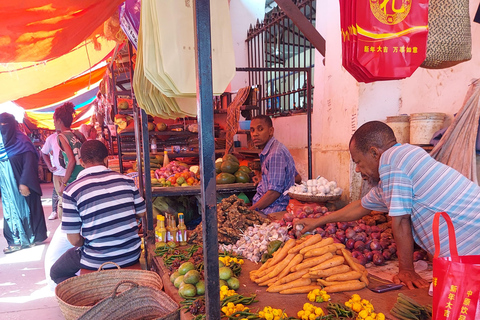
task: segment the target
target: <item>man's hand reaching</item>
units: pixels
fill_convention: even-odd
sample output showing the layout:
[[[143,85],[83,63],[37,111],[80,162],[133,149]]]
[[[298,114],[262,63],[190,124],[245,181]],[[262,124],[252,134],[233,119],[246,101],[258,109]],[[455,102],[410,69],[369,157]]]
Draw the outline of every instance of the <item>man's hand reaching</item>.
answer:
[[[420,276],[413,270],[401,270],[393,279],[394,283],[397,284],[403,283],[408,289],[414,289],[415,287],[420,288],[424,288],[429,287],[429,282],[424,279]]]

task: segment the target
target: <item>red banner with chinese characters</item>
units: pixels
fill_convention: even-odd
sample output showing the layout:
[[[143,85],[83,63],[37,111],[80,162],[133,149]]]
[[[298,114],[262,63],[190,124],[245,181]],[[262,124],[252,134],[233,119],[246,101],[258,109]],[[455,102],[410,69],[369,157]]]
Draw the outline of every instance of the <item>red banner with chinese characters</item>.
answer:
[[[480,319],[480,310],[478,310],[480,286],[480,256],[459,256],[457,250],[455,232],[454,227],[450,218],[445,212],[439,212],[435,214],[433,225],[433,234],[435,245],[435,252],[433,260],[433,320],[444,320],[469,320]],[[448,227],[448,237],[450,249],[450,257],[439,257],[440,248],[439,229],[439,220],[440,214],[445,220]]]
[[[428,0],[340,0],[341,20],[343,48],[343,66],[360,82],[365,82],[400,79],[408,77],[420,66],[425,59],[428,30]]]

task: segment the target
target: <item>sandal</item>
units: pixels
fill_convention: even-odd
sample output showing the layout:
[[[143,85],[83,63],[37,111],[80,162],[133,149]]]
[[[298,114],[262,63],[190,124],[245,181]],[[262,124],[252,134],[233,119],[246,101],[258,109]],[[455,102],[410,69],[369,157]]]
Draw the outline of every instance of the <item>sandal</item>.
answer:
[[[18,245],[11,245],[7,246],[7,247],[3,249],[4,254],[12,253],[16,251],[18,251],[22,249],[22,246]]]

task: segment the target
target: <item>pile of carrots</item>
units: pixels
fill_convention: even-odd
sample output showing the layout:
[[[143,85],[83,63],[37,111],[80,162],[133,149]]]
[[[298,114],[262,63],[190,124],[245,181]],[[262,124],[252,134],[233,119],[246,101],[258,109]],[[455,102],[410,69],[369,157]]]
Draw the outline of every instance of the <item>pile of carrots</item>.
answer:
[[[367,272],[364,266],[356,262],[344,245],[339,243],[334,243],[332,238],[323,238],[317,234],[298,240],[290,239],[284,243],[283,247],[274,253],[273,257],[256,270],[250,271],[250,279],[260,286],[268,286],[266,292],[277,292],[281,294],[291,294],[306,293],[322,287],[328,293],[358,290],[362,289],[368,285]]]

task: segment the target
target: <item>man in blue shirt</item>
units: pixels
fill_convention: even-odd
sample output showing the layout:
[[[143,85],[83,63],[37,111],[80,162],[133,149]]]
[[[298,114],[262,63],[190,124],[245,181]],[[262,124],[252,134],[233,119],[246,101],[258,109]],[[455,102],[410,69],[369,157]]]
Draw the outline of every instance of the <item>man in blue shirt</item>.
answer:
[[[291,187],[296,182],[301,182],[301,177],[296,171],[294,161],[288,149],[281,143],[273,137],[274,131],[273,125],[271,120],[268,116],[260,115],[255,117],[251,120],[250,131],[253,143],[263,151],[259,155],[261,163],[261,177],[256,178],[258,179],[257,191],[253,199],[252,210],[260,210],[267,215],[274,212],[284,211],[289,201],[289,197],[282,193]]]
[[[480,242],[476,235],[480,227],[480,187],[452,168],[441,163],[432,158],[421,148],[407,144],[401,145],[397,143],[393,132],[384,122],[372,121],[364,124],[355,132],[350,141],[349,147],[352,159],[356,165],[356,172],[360,172],[362,179],[369,182],[373,187],[366,196],[329,215],[316,219],[305,219],[298,223],[304,226],[303,233],[330,222],[357,220],[374,210],[388,212],[392,219],[392,230],[397,246],[397,253],[399,261],[399,274],[393,278],[395,283],[403,283],[409,288],[417,287],[422,288],[428,286],[428,282],[420,277],[414,270],[413,261],[414,242],[433,255],[435,248],[432,232],[432,221],[436,212],[447,212],[452,220],[455,228],[459,255],[480,255]],[[440,257],[449,256],[448,243],[449,239],[446,223],[441,219],[440,226]]]

